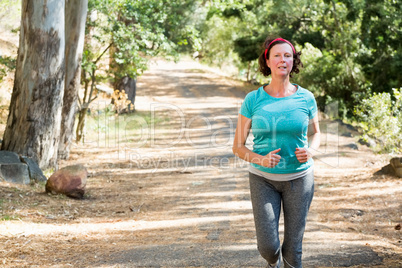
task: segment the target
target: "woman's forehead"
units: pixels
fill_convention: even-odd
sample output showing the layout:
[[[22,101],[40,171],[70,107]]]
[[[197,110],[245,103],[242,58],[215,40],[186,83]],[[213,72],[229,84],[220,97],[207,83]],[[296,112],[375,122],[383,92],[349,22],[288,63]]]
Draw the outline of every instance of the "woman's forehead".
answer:
[[[291,46],[289,44],[285,43],[278,43],[280,44],[276,44],[271,47],[270,52],[288,52],[292,54],[293,54],[293,50]]]

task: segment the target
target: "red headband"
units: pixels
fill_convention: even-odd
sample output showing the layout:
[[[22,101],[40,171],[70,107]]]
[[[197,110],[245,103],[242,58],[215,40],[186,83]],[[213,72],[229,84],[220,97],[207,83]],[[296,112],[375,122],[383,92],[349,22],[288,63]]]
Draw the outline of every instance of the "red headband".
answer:
[[[278,39],[275,39],[269,43],[269,44],[265,51],[264,56],[265,54],[265,59],[267,59],[267,53],[270,48],[270,47],[273,43],[277,41],[281,41],[285,42],[290,45],[292,49],[294,54],[296,54],[295,48],[294,47],[291,42],[285,39],[281,38],[276,38]]]

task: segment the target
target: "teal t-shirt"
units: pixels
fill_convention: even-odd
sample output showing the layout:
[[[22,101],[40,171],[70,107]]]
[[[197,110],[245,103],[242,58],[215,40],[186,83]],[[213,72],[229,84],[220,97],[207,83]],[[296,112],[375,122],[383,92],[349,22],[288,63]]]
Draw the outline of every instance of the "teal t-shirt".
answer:
[[[297,91],[293,94],[287,97],[277,98],[271,96],[261,87],[254,91],[248,93],[240,109],[240,114],[252,120],[251,128],[254,138],[253,152],[261,155],[265,155],[274,150],[281,148],[281,150],[278,154],[281,158],[280,162],[273,168],[264,167],[257,164],[250,164],[258,169],[267,173],[284,174],[299,172],[307,169],[313,165],[313,158],[309,159],[306,163],[300,163],[297,159],[295,154],[296,148],[308,148],[307,132],[310,119],[314,118],[317,113],[317,105],[313,94],[309,91],[297,85]]]

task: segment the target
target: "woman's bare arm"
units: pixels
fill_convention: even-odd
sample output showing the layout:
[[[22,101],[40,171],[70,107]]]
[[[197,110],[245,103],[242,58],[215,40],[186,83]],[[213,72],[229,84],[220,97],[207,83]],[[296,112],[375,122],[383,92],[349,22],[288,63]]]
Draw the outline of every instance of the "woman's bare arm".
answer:
[[[238,157],[248,162],[257,164],[262,166],[269,167],[275,167],[279,162],[281,158],[277,153],[281,150],[277,149],[264,156],[253,152],[245,146],[246,141],[250,131],[251,127],[252,120],[240,114],[239,114],[237,126],[234,139],[233,147],[232,149],[234,154]]]

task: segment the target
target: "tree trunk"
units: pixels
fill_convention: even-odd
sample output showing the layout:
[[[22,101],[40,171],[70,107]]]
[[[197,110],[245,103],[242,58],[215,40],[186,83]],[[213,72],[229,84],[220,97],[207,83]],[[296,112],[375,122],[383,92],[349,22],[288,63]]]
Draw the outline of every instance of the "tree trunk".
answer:
[[[119,82],[119,84],[117,88],[120,92],[124,90],[125,92],[128,96],[128,100],[132,101],[131,102],[128,107],[128,112],[134,111],[134,107],[136,94],[136,79],[130,78],[132,77],[124,76]]]
[[[58,151],[58,155],[59,159],[67,159],[69,155],[73,134],[75,119],[75,115],[77,108],[78,93],[80,88],[81,64],[84,43],[85,31],[85,27],[88,5],[88,0],[67,0],[65,10],[65,38],[66,42],[65,59],[66,63],[65,82],[65,87],[63,103],[60,139]]]
[[[88,111],[88,108],[84,108],[79,111],[77,128],[76,131],[76,138],[77,142],[81,141],[84,142],[85,140],[85,121],[86,115]]]
[[[57,155],[60,131],[62,102],[63,102],[65,64],[64,59],[65,43],[64,30],[64,16],[65,0],[22,0],[22,16],[20,32],[20,39],[14,85],[6,128],[3,139],[2,150],[8,150],[31,157],[36,160],[41,168],[57,167]]]

